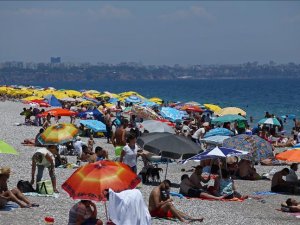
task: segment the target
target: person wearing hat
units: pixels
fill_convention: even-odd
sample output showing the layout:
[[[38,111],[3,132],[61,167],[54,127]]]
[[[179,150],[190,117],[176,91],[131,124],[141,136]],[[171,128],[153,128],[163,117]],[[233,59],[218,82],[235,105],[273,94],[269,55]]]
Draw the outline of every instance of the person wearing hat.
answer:
[[[43,172],[45,168],[48,168],[50,178],[51,178],[53,188],[54,192],[58,193],[58,191],[56,185],[56,178],[54,169],[55,167],[55,159],[54,154],[57,154],[57,149],[55,145],[50,145],[46,147],[48,148],[43,148],[37,149],[33,156],[32,157],[32,175],[31,182],[30,182],[33,186],[35,179],[35,177],[36,167],[38,170],[36,178],[36,182],[37,182],[41,181],[43,176]]]
[[[15,188],[11,190],[8,189],[8,187],[7,183],[10,176],[10,168],[8,167],[1,167],[0,170],[0,208],[4,208],[8,201],[12,201],[16,203],[22,208],[34,207],[38,207],[40,205],[32,203],[23,195],[23,193],[17,188]]]

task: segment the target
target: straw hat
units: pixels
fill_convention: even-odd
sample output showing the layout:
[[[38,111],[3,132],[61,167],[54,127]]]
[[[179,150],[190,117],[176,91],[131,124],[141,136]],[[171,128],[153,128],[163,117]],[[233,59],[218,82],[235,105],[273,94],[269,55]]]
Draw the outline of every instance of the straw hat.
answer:
[[[9,167],[1,167],[0,170],[0,175],[9,175],[11,171]]]

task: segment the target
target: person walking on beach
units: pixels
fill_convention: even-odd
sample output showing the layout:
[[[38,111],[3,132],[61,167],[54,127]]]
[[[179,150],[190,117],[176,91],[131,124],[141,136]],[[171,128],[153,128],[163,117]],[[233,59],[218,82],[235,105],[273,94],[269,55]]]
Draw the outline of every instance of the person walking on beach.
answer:
[[[87,146],[89,151],[93,152],[93,147],[95,143],[94,138],[93,140],[93,135],[91,134],[90,136],[87,144],[89,145]]]
[[[38,182],[42,180],[43,174],[44,169],[47,168],[49,172],[49,175],[51,179],[54,192],[58,193],[58,191],[56,185],[56,177],[54,167],[55,169],[55,159],[54,154],[56,154],[57,150],[55,145],[51,145],[46,148],[41,148],[36,150],[36,151],[32,157],[32,165],[31,182],[29,182],[33,185],[35,181],[35,177],[36,167],[38,170],[36,178],[36,182]]]
[[[181,222],[198,221],[203,221],[203,218],[201,218],[195,219],[180,211],[176,209],[173,203],[173,199],[171,199],[169,193],[170,193],[170,189],[171,183],[169,180],[163,180],[165,181],[161,182],[159,186],[153,188],[153,189],[150,194],[149,199],[149,209],[150,215],[153,217],[166,218],[176,218],[180,220]]]
[[[111,113],[110,109],[107,109],[105,112],[104,120],[106,127],[106,131],[107,143],[112,143],[111,140],[112,124]]]

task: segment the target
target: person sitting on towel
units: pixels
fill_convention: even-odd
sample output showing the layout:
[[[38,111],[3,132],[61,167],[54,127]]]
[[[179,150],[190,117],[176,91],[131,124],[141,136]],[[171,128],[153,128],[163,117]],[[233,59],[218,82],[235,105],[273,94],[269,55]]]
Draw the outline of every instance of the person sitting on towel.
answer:
[[[276,172],[273,176],[271,184],[271,191],[274,192],[283,192],[294,193],[294,189],[293,185],[287,182],[283,179],[283,177],[288,175],[289,173],[289,169],[287,168],[285,168],[280,171]]]
[[[202,221],[203,219],[204,218],[195,219],[176,209],[172,202],[173,201],[170,197],[170,194],[169,196],[171,182],[168,180],[163,180],[165,181],[161,182],[159,186],[153,188],[153,189],[150,194],[149,199],[149,209],[150,215],[153,217],[166,218],[172,218],[174,217],[178,219],[182,222],[195,221]]]
[[[220,200],[224,198],[224,196],[217,197],[209,194],[202,189],[201,189],[194,187],[189,178],[188,174],[185,174],[181,176],[180,190],[179,192],[185,196],[195,198],[204,198],[209,199]]]

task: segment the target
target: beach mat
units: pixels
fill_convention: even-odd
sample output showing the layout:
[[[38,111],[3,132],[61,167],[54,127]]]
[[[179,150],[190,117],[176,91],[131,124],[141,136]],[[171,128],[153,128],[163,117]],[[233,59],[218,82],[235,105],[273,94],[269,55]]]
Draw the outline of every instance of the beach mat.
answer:
[[[42,194],[35,192],[28,192],[26,193],[22,193],[26,196],[39,197],[49,197],[58,198],[60,194],[58,193],[53,193],[52,195],[48,194]]]
[[[1,208],[0,211],[11,211],[18,208],[20,207],[16,204],[14,203],[7,203],[4,208]]]
[[[255,195],[266,196],[276,195],[280,193],[278,193],[269,191],[263,191],[259,192],[254,192]]]

